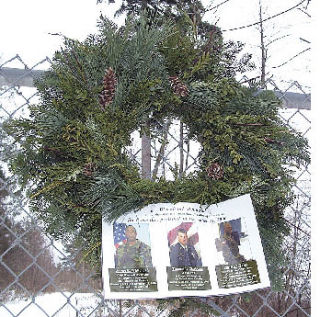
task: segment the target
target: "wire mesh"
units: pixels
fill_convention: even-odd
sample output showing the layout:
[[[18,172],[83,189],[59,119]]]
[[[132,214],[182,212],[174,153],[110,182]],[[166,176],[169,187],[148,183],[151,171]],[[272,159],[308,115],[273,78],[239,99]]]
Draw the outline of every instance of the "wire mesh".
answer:
[[[66,251],[65,245],[56,240],[45,231],[45,224],[29,212],[26,197],[17,196],[19,189],[12,181],[12,177],[5,162],[1,161],[1,168],[4,172],[0,179],[0,316],[54,316],[59,317],[72,316],[152,316],[165,317],[180,304],[176,300],[165,306],[156,300],[140,301],[105,301],[102,294],[102,283],[97,273],[80,261],[81,250]],[[291,234],[285,241],[284,247],[290,264],[283,273],[286,288],[280,292],[264,289],[249,294],[195,299],[200,302],[204,302],[215,310],[217,315],[229,317],[252,316],[260,317],[269,316],[310,316],[310,171],[306,168],[296,171],[297,184],[295,188],[296,201],[286,212],[286,220],[291,230]],[[169,119],[159,125],[161,138],[151,140],[151,177],[162,176],[170,180],[175,169],[181,175],[197,168],[199,146],[196,141],[187,139],[187,130],[179,121]],[[41,67],[45,69],[51,61],[47,58],[29,68],[18,54],[0,66],[0,78],[2,85],[0,89],[0,125],[9,118],[28,117],[28,107],[39,101],[36,88],[23,86],[23,80],[34,77],[35,71]],[[301,106],[281,110],[279,115],[289,126],[307,137],[310,132],[310,112],[305,105],[310,103],[310,92],[296,81],[289,82],[285,89],[276,85],[271,78],[267,83],[267,88],[277,91],[285,105],[292,96],[288,94],[294,92],[299,94]],[[132,135],[133,143],[132,147],[126,149],[138,166],[142,166],[141,141],[139,135]],[[9,67],[17,67],[25,70],[22,75],[14,80],[5,77],[9,74],[3,70]],[[10,145],[10,140],[4,139],[0,133],[1,146],[5,151]],[[189,311],[187,316],[205,316],[199,311]]]

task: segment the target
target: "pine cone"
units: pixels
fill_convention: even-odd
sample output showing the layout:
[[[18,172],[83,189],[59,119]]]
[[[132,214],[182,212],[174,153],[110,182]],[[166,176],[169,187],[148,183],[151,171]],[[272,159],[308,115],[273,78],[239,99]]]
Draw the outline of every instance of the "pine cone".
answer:
[[[117,83],[117,79],[113,70],[110,66],[106,71],[105,75],[103,79],[103,90],[99,96],[100,102],[100,103],[103,109],[111,103],[112,103],[115,93],[115,91]]]
[[[95,169],[95,164],[93,163],[88,163],[84,166],[83,171],[83,173],[84,175],[89,177],[92,176],[93,173]]]
[[[181,97],[185,97],[187,96],[189,92],[187,86],[181,82],[181,80],[176,76],[170,76],[169,79],[171,83],[171,87],[173,90],[174,94]]]
[[[223,178],[223,174],[224,174],[222,166],[218,163],[216,162],[214,163],[213,163],[206,169],[208,176],[214,179],[214,180],[218,180],[222,178]]]
[[[268,143],[273,144],[277,144],[282,146],[283,144],[284,146],[284,142],[279,141],[272,139],[268,137],[265,137],[264,140]]]

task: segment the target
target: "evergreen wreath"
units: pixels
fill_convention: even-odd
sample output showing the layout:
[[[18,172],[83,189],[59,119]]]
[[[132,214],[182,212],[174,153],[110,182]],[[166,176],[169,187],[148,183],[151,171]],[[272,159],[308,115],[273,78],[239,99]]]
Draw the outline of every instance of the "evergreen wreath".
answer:
[[[284,217],[284,209],[293,202],[293,168],[308,164],[309,158],[307,142],[302,136],[286,125],[276,116],[281,102],[270,92],[262,92],[242,86],[234,79],[237,71],[251,66],[248,56],[237,59],[242,46],[238,43],[224,43],[219,29],[214,26],[207,27],[207,32],[197,34],[197,24],[187,16],[174,24],[157,18],[151,23],[146,17],[127,19],[125,26],[119,28],[107,19],[101,17],[98,35],[90,35],[85,41],[81,42],[65,38],[64,47],[56,52],[51,68],[36,84],[40,97],[40,102],[30,107],[30,118],[11,120],[6,123],[6,132],[16,140],[17,147],[10,155],[11,168],[28,194],[31,210],[43,219],[48,232],[58,238],[72,238],[79,247],[84,247],[84,259],[99,264],[100,252],[102,215],[110,221],[123,214],[152,203],[169,202],[195,202],[201,204],[213,204],[242,194],[251,193],[268,263],[273,281],[277,281],[275,274],[281,265],[281,243],[288,230]],[[159,128],[168,119],[180,119],[188,129],[188,138],[196,140],[201,144],[200,165],[197,171],[171,181],[161,178],[145,179],[140,176],[138,166],[130,158],[124,149],[131,144],[130,134],[136,130],[154,137],[161,137]]]

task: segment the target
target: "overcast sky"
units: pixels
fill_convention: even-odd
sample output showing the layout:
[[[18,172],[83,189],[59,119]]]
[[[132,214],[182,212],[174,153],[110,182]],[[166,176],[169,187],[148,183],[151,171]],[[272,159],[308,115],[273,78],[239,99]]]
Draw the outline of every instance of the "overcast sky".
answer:
[[[117,0],[115,4],[96,4],[96,0],[30,0],[26,1],[20,0],[1,0],[0,7],[1,16],[0,23],[0,64],[8,60],[18,54],[30,67],[37,63],[47,56],[52,57],[53,52],[59,49],[62,43],[61,37],[48,34],[52,33],[61,33],[68,37],[83,40],[88,34],[96,32],[96,23],[101,13],[112,19],[115,11],[122,1]],[[270,45],[269,56],[269,66],[278,66],[300,52],[308,48],[310,44],[301,40],[300,37],[310,42],[310,18],[300,10],[294,9],[287,13],[266,22],[266,33],[271,41],[279,37],[288,35],[287,37]],[[247,25],[258,21],[258,6],[259,0],[229,0],[216,11],[212,10],[204,17],[209,21],[216,24],[224,30]],[[276,78],[286,81],[299,79],[300,84],[310,86],[310,52],[306,52],[286,65],[279,68],[269,68]],[[253,26],[235,31],[224,31],[225,39],[239,40],[247,44],[245,50],[254,53],[256,64],[259,65],[259,34],[257,26]],[[297,4],[301,0],[261,0],[264,8],[264,17],[272,16]],[[214,5],[224,2],[224,0],[206,1],[204,5]],[[18,63],[12,63],[7,67],[23,67]],[[125,17],[121,17],[115,21],[122,24]],[[42,68],[48,67],[46,64],[42,64]]]

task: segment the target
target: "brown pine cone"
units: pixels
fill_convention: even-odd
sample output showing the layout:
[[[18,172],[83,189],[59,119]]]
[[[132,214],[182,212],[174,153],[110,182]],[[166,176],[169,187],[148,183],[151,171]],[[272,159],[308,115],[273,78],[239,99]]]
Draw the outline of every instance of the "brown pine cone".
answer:
[[[88,163],[84,166],[83,171],[83,173],[84,175],[89,177],[92,176],[93,173],[95,169],[95,164],[93,163]]]
[[[171,87],[175,95],[182,97],[186,97],[187,96],[189,92],[187,86],[184,84],[182,82],[177,76],[170,76],[169,78],[171,85]]]
[[[215,180],[217,180],[222,179],[224,174],[223,169],[223,168],[219,163],[215,162],[216,163],[212,163],[208,168],[207,166],[206,172],[207,170],[207,175]]]
[[[115,93],[117,83],[117,79],[113,70],[110,66],[106,71],[105,75],[103,79],[103,90],[99,96],[100,102],[101,105],[104,110],[106,106],[108,106],[113,101]]]

